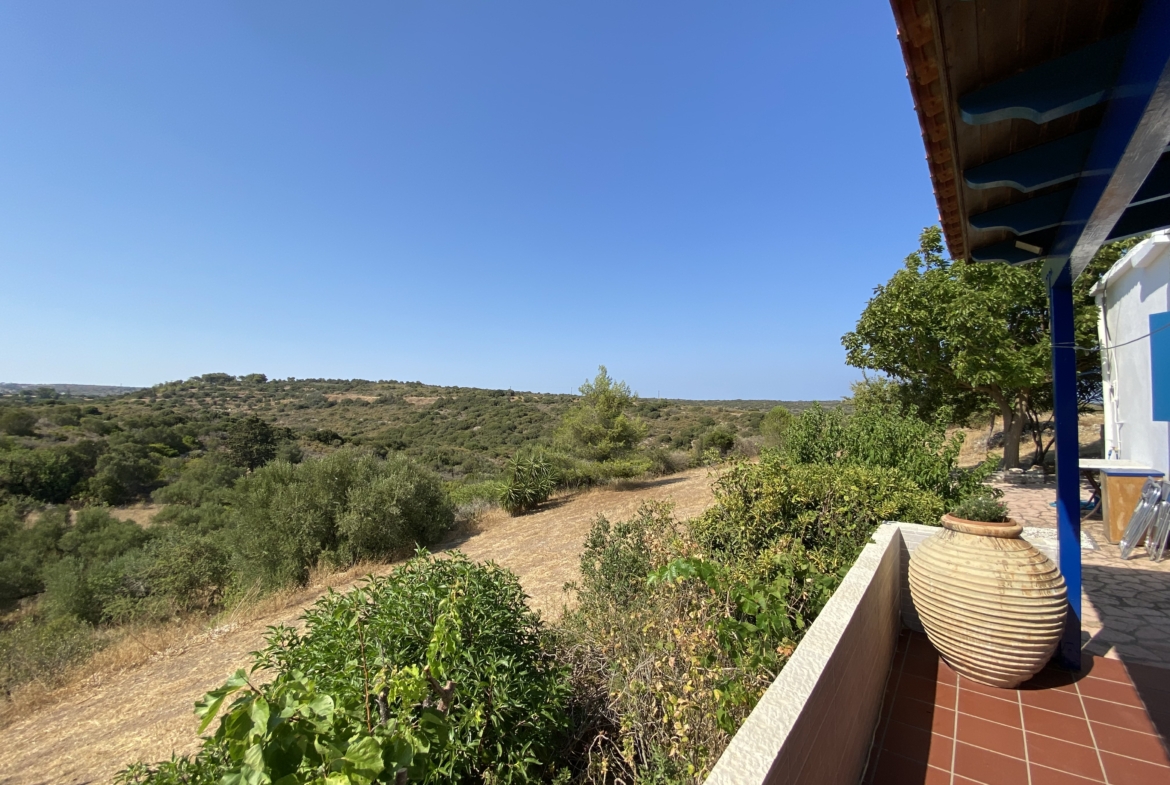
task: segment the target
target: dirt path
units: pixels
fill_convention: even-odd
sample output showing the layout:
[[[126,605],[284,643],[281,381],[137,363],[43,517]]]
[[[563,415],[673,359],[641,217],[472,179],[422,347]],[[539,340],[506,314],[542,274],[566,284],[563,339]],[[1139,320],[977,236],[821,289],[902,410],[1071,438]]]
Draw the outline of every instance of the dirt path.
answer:
[[[4,732],[6,742],[0,750],[0,785],[77,785],[109,781],[113,774],[135,759],[158,760],[193,751],[199,745],[192,705],[205,691],[218,686],[236,669],[249,663],[250,653],[261,646],[267,626],[295,621],[303,609],[324,593],[324,586],[268,602],[266,613],[188,639],[135,668],[118,673],[99,675],[69,690],[61,699],[13,723]],[[561,614],[564,582],[576,579],[578,558],[591,523],[600,513],[615,520],[630,516],[644,500],[673,500],[679,517],[695,516],[709,505],[711,497],[707,470],[696,470],[623,489],[600,489],[555,500],[546,509],[514,519],[496,511],[485,515],[473,533],[448,543],[477,560],[493,560],[515,571],[532,599],[530,604],[549,618]],[[334,576],[330,583],[339,588],[351,587],[357,575]]]

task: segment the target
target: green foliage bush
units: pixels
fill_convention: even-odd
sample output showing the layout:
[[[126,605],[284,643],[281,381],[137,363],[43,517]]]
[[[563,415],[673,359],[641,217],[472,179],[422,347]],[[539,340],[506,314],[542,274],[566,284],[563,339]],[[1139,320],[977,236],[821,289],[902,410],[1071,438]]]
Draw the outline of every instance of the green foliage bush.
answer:
[[[574,668],[574,708],[582,780],[590,782],[629,781],[700,782],[834,591],[877,525],[888,519],[937,524],[944,501],[896,468],[843,463],[795,464],[775,451],[766,452],[759,463],[733,463],[714,484],[715,504],[697,520],[675,522],[667,505],[646,505],[633,520],[614,522],[599,518],[585,543],[577,607],[565,617],[566,648]]]
[[[228,431],[227,448],[230,456],[237,465],[247,469],[256,469],[275,459],[279,440],[277,432],[270,424],[255,416],[248,416],[232,424]]]
[[[923,418],[913,406],[904,406],[884,383],[855,385],[854,408],[850,415],[839,408],[825,410],[816,403],[799,416],[789,427],[782,457],[793,464],[816,464],[895,469],[923,489],[936,495],[948,505],[978,491],[983,480],[994,467],[989,463],[975,470],[961,470],[957,464],[964,436],[960,432],[947,439],[946,432],[951,412],[944,407],[930,419]]]
[[[256,577],[264,587],[304,584],[311,568],[323,558],[344,566],[362,558],[383,558],[409,552],[417,546],[433,544],[453,523],[455,513],[438,477],[402,456],[392,456],[386,460],[352,449],[343,449],[320,459],[296,465],[280,462],[269,464],[240,480],[231,497],[235,549],[241,562],[238,574]]]
[[[14,688],[32,681],[40,681],[48,687],[59,686],[71,667],[81,663],[99,647],[101,641],[96,638],[90,625],[72,616],[58,616],[45,619],[27,617],[5,629],[0,629],[0,694],[10,700]]]
[[[945,507],[942,499],[932,492],[924,490],[897,469],[851,465],[791,465],[775,454],[766,454],[758,464],[735,464],[714,483],[717,503],[696,521],[696,536],[710,552],[742,558],[778,545],[799,544],[806,549],[830,554],[836,559],[851,561],[878,524],[889,520],[936,525]]]
[[[70,445],[59,445],[35,449],[18,448],[0,451],[0,495],[24,496],[44,503],[59,504],[68,501],[77,491],[98,462],[98,445],[93,442],[84,441]]]
[[[60,556],[57,543],[68,527],[68,510],[64,508],[53,508],[41,512],[34,522],[28,523],[22,511],[14,503],[0,507],[0,609],[18,600],[35,595],[44,589],[42,571]]]
[[[0,411],[0,431],[13,436],[33,436],[38,418],[28,410],[21,408],[7,408]]]
[[[214,735],[196,758],[174,760],[155,767],[133,766],[120,776],[123,783],[210,785],[217,782],[348,783],[395,782],[401,772],[409,781],[430,783],[467,782],[525,783],[547,781],[555,775],[567,728],[568,674],[555,659],[552,641],[528,607],[516,576],[494,565],[472,563],[460,554],[441,559],[421,556],[347,594],[329,594],[306,613],[304,633],[288,627],[273,630],[253,669],[270,669],[276,677],[261,686],[242,671],[196,706],[206,728],[230,699]]]
[[[615,382],[609,377],[605,367],[601,366],[593,382],[586,381],[580,388],[582,399],[565,413],[556,440],[571,453],[590,460],[603,461],[621,457],[630,452],[646,434],[646,427],[640,420],[628,418],[624,412],[636,403],[637,399],[624,382]]]
[[[991,522],[995,523],[1008,521],[1009,511],[1006,505],[992,493],[972,495],[950,509],[950,514],[958,518],[978,522]]]
[[[225,538],[176,528],[147,543],[142,577],[151,592],[165,600],[165,606],[159,610],[169,613],[212,609],[220,603],[231,581],[231,553]]]
[[[499,505],[514,516],[534,509],[549,498],[558,485],[558,476],[554,466],[542,452],[527,456],[515,456],[508,464],[507,473],[499,491]]]
[[[96,500],[109,505],[124,504],[148,493],[159,485],[161,476],[161,464],[160,455],[142,444],[128,442],[115,445],[97,460],[96,472],[89,482],[89,492]]]
[[[765,447],[783,450],[786,445],[788,431],[795,419],[794,415],[786,408],[782,406],[775,406],[763,418],[759,427]]]

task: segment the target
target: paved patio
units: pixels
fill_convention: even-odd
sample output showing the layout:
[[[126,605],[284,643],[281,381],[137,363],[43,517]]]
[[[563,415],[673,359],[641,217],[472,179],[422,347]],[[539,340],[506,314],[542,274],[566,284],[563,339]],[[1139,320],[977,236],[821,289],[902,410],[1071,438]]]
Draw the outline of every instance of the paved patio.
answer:
[[[1121,658],[1128,662],[1170,667],[1170,560],[1155,563],[1147,557],[1144,548],[1139,548],[1130,560],[1122,560],[1117,546],[1107,543],[1103,524],[1098,515],[1082,523],[1082,529],[1089,534],[1098,549],[1082,551],[1083,579],[1083,628],[1087,652],[1110,658]],[[1055,485],[1029,486],[999,485],[1012,516],[1027,527],[1056,529],[1056,511],[1050,504],[1055,498]],[[1087,485],[1083,497],[1089,497]]]

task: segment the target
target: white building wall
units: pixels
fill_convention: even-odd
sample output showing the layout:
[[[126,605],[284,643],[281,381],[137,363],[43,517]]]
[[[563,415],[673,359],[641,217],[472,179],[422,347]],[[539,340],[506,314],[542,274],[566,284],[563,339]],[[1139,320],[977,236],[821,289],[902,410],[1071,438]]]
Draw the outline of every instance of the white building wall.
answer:
[[[1102,311],[1099,323],[1104,380],[1105,426],[1105,454],[1107,458],[1129,460],[1158,469],[1170,477],[1170,423],[1153,421],[1153,399],[1150,330],[1150,315],[1170,311],[1170,235],[1160,232],[1133,248],[1107,272],[1093,290]]]

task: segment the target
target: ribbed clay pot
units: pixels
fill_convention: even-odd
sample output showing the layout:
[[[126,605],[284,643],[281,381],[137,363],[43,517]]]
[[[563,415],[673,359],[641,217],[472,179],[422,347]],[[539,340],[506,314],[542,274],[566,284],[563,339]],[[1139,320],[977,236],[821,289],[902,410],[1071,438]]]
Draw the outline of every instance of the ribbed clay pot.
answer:
[[[1046,666],[1061,638],[1067,607],[1066,585],[1054,562],[1019,536],[1023,528],[1015,522],[995,523],[972,522],[947,515],[942,519],[944,529],[924,542],[911,555],[908,574],[912,599],[929,638],[944,660],[959,673],[984,684],[1011,689],[1030,678]]]

